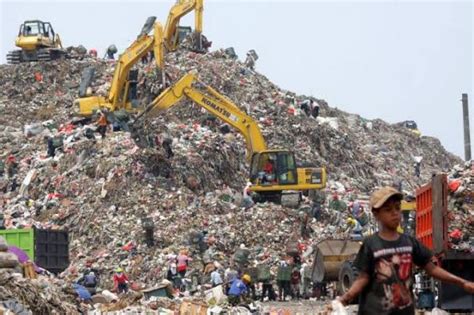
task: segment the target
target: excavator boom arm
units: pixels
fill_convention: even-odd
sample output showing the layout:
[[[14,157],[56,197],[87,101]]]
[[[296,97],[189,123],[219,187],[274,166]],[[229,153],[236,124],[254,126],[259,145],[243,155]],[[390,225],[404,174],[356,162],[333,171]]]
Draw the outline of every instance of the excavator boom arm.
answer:
[[[263,199],[276,197],[285,205],[299,205],[300,195],[293,192],[324,188],[326,184],[326,172],[324,168],[297,168],[294,159],[294,152],[276,149],[269,151],[266,147],[265,141],[257,123],[249,116],[243,112],[230,100],[215,90],[200,82],[193,73],[188,73],[173,85],[164,91],[138,116],[131,127],[132,135],[136,143],[140,146],[148,144],[150,138],[140,132],[140,120],[149,114],[155,114],[168,109],[177,104],[184,98],[189,99],[236,129],[242,134],[246,141],[247,149],[247,158],[250,163],[251,173],[250,180],[252,184],[251,190],[260,194]],[[260,172],[264,169],[260,162],[269,160],[269,154],[275,154],[284,158],[278,158],[279,171],[277,182],[263,182],[264,178],[260,178]]]
[[[178,0],[175,4],[170,10],[164,32],[165,43],[168,50],[175,50],[174,44],[176,39],[175,36],[177,36],[177,29],[181,18],[193,10],[195,10],[195,31],[202,34],[203,22],[203,0]]]
[[[199,82],[194,74],[188,73],[173,85],[164,91],[148,106],[146,110],[139,115],[135,121],[136,124],[143,116],[150,114],[155,114],[166,110],[175,105],[184,98],[188,98],[211,113],[236,129],[243,135],[246,140],[247,146],[247,156],[249,160],[254,152],[266,151],[266,146],[265,141],[257,123],[249,116],[243,112],[227,98],[215,90]],[[198,84],[201,88],[194,87]]]
[[[202,33],[203,25],[203,0],[196,0],[195,13],[195,30],[196,32],[201,34]]]
[[[164,62],[163,41],[163,30],[162,25],[158,22],[154,22],[153,35],[151,36],[147,34],[141,34],[136,41],[131,44],[120,57],[116,64],[114,74],[109,93],[108,100],[111,104],[116,104],[118,103],[124,88],[130,69],[145,55],[153,48],[157,66],[161,69],[163,69]]]

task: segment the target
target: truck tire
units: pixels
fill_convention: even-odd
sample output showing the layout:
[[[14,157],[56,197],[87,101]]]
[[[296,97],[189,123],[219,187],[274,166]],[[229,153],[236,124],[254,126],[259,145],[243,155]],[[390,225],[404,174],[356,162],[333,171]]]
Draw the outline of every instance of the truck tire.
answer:
[[[358,277],[359,273],[355,267],[353,265],[352,261],[347,261],[343,263],[339,272],[337,290],[339,295],[343,295],[346,291],[347,292],[354,282],[357,277]]]

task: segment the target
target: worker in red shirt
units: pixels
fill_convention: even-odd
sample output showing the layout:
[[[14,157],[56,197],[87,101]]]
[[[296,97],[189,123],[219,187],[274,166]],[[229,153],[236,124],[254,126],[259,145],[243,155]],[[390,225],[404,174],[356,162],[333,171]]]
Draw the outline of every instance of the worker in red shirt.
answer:
[[[6,171],[8,178],[11,178],[15,177],[17,169],[18,164],[14,155],[12,154],[10,154],[7,158],[5,163],[6,169]]]
[[[92,58],[97,58],[97,50],[95,49],[90,49],[89,52],[89,56],[94,57]]]
[[[268,160],[266,161],[264,165],[263,170],[265,173],[263,180],[263,182],[268,183],[274,182],[275,180],[275,175],[274,162],[275,158],[273,156],[269,156]]]
[[[116,270],[116,272],[113,277],[114,287],[114,291],[120,294],[121,293],[126,293],[128,290],[128,278],[125,273],[124,273],[122,268],[118,267]]]
[[[268,159],[264,167],[264,171],[268,174],[274,173],[273,172],[273,163],[269,160]]]

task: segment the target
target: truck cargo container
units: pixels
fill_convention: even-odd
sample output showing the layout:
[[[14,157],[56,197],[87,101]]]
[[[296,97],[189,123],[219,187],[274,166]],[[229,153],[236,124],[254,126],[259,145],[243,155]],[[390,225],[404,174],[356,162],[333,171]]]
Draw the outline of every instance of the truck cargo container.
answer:
[[[452,273],[469,281],[474,281],[474,256],[472,253],[459,251],[451,248],[448,235],[448,184],[446,174],[438,174],[432,178],[431,182],[417,189],[416,196],[416,236],[419,241],[433,252],[435,256],[435,263]],[[474,311],[474,295],[469,294],[459,287],[449,284],[438,284],[437,290],[432,287],[432,292],[438,292],[438,307],[448,311]]]
[[[32,228],[30,229],[16,229],[0,230],[0,234],[6,241],[8,245],[17,247],[24,251],[29,256],[30,260],[35,262],[39,266],[53,273],[59,273],[65,270],[69,265],[69,239],[68,232],[60,230],[49,230]]]

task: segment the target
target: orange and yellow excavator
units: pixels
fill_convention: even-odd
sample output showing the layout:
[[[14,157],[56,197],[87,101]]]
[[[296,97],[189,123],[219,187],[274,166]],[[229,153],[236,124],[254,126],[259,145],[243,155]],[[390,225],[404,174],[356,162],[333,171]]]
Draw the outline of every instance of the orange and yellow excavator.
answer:
[[[142,131],[143,120],[151,115],[167,110],[177,104],[182,100],[187,99],[192,101],[234,128],[245,138],[247,146],[247,158],[250,165],[249,181],[252,185],[249,190],[254,192],[255,199],[276,201],[289,206],[293,206],[300,203],[302,191],[321,189],[326,186],[326,172],[324,167],[318,167],[298,168],[293,151],[283,149],[268,149],[257,122],[251,117],[242,111],[229,99],[204,83],[199,81],[196,75],[189,72],[174,84],[165,90],[137,116],[131,127],[132,136],[137,145],[144,147],[148,145],[146,134]]]

